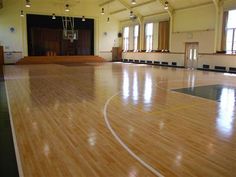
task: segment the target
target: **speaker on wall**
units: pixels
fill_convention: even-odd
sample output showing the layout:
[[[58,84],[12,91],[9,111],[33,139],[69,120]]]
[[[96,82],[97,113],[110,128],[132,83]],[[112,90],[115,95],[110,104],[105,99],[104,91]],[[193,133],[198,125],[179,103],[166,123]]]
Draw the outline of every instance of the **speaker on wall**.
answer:
[[[122,33],[120,31],[118,34],[118,38],[121,38],[122,37]]]

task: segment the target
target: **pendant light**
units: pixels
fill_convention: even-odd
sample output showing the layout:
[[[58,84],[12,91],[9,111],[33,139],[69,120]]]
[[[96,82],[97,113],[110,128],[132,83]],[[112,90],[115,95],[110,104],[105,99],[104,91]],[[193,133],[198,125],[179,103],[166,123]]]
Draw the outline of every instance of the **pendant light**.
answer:
[[[133,18],[134,16],[133,11],[130,11],[130,18]]]
[[[55,20],[56,18],[55,13],[52,14],[52,19]]]
[[[104,9],[103,7],[101,13],[103,16],[105,14]]]
[[[26,0],[25,7],[30,8],[28,7],[32,7],[31,6],[30,0]]]
[[[85,16],[82,16],[82,21],[85,22],[86,21]]]
[[[131,4],[135,5],[136,4],[136,0],[132,0],[131,3]]]
[[[22,9],[20,15],[22,17],[24,17],[24,13]]]
[[[169,6],[168,7],[169,3],[166,1],[165,0],[164,9],[167,10],[168,10]]]
[[[65,7],[65,11],[68,12],[70,11],[69,4],[66,4]]]

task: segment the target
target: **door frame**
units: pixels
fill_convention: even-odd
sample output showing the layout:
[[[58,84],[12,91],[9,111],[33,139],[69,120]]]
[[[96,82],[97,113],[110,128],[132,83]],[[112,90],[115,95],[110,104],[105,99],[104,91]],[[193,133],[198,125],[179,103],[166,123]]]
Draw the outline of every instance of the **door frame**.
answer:
[[[184,67],[187,68],[188,68],[188,67],[187,63],[188,65],[187,60],[188,60],[187,57],[188,57],[187,54],[187,47],[189,44],[193,44],[198,46],[197,53],[197,57],[198,55],[199,51],[198,53],[199,47],[199,42],[185,42],[185,48],[184,61]],[[197,58],[197,64],[198,62],[198,56]]]

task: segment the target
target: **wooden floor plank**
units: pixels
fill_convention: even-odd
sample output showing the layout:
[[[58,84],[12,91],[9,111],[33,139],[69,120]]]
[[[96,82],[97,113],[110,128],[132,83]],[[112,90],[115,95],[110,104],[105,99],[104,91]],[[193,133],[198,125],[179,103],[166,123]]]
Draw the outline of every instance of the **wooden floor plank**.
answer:
[[[109,98],[118,93],[110,102],[107,108],[107,113],[111,126],[119,137],[134,153],[164,176],[169,177],[234,177],[236,173],[236,112],[235,101],[236,93],[232,92],[224,94],[219,102],[172,91],[174,89],[218,84],[236,87],[236,77],[226,75],[218,73],[169,68],[169,69],[152,66],[110,63],[79,66],[47,65],[5,66],[4,71],[13,121],[23,170],[25,177],[103,177],[142,177],[146,176],[150,177],[155,175],[133,158],[116,140],[106,126],[103,113],[104,105]]]

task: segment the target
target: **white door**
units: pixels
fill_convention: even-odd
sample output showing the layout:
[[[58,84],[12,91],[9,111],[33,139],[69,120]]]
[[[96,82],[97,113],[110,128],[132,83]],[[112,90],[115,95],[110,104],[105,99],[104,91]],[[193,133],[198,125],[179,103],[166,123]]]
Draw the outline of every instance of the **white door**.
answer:
[[[198,58],[198,43],[186,43],[186,47],[185,60],[185,67],[188,68],[194,69],[197,68]]]

